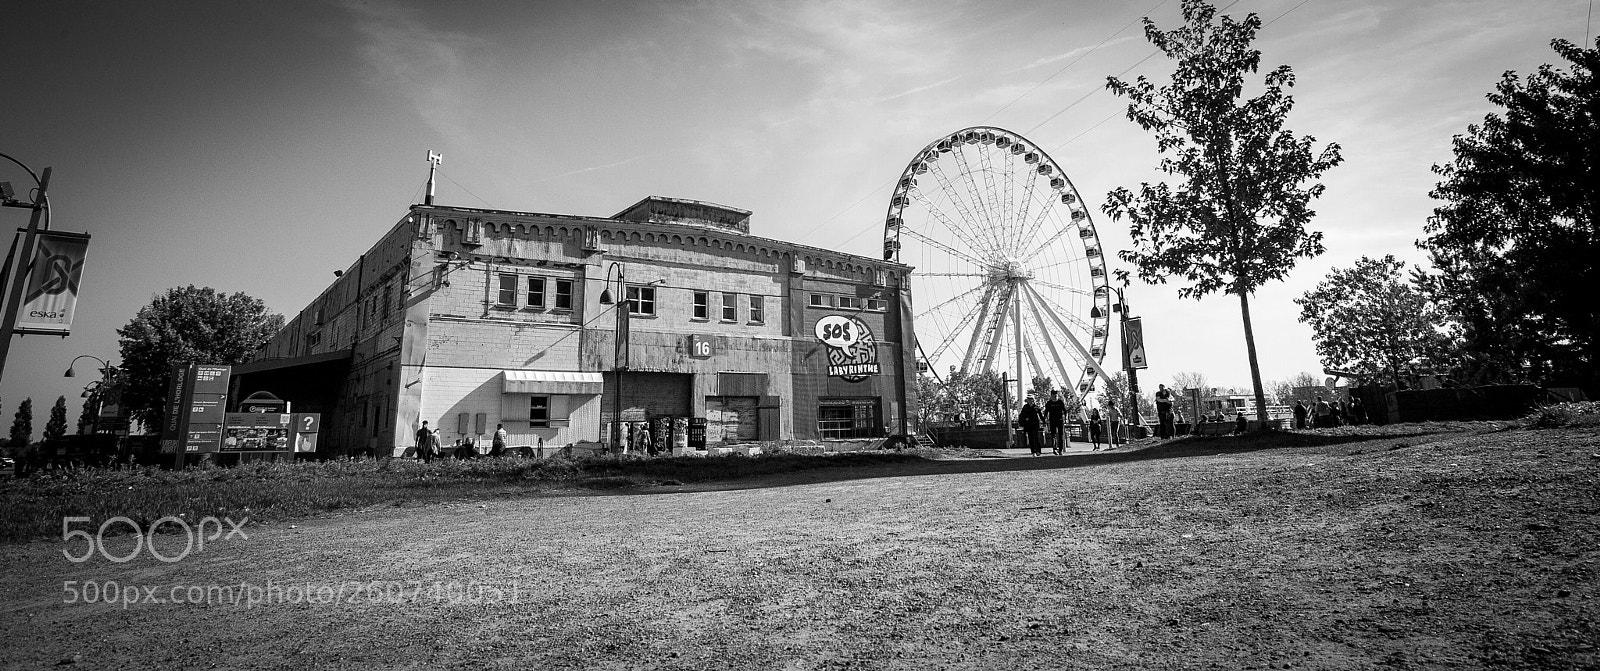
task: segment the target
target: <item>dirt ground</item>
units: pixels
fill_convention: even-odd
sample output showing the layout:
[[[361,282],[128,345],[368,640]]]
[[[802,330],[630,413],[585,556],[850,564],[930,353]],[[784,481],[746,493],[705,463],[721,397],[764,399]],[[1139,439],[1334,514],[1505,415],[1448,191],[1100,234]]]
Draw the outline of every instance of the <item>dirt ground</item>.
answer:
[[[176,562],[159,561],[146,549],[124,564],[97,555],[74,564],[89,544],[75,540],[0,545],[0,664],[8,668],[596,668],[600,669],[1479,668],[1600,668],[1600,434],[1590,429],[1413,434],[1286,436],[1283,447],[1199,441],[1106,454],[936,462],[838,472],[818,471],[737,483],[533,494],[509,490],[481,500],[356,510],[334,516],[244,528],[248,538],[219,538]],[[162,535],[153,541],[164,556],[179,556],[187,537]],[[104,541],[107,553],[126,556],[139,540],[126,535]]]

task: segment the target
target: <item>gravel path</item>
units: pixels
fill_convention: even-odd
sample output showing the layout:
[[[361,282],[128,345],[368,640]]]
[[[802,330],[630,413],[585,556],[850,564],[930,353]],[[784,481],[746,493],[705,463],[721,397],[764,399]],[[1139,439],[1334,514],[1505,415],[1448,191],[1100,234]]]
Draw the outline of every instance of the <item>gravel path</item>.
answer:
[[[0,590],[1,664],[9,668],[480,668],[1143,668],[1596,667],[1600,603],[1594,562],[1600,557],[1600,500],[1593,432],[1520,432],[1494,435],[1329,441],[1327,445],[1120,462],[1106,455],[980,460],[846,473],[813,472],[730,485],[548,495],[361,511],[245,530],[249,538],[217,539],[173,564],[144,553],[125,563],[66,560],[62,551],[83,552],[83,541],[0,545],[7,578]],[[92,584],[135,595],[134,604],[62,603]],[[156,547],[169,557],[181,553],[184,536],[159,536]],[[125,535],[105,542],[112,555],[128,554],[136,540]],[[243,585],[236,604],[217,588]],[[212,603],[151,603],[175,597]]]

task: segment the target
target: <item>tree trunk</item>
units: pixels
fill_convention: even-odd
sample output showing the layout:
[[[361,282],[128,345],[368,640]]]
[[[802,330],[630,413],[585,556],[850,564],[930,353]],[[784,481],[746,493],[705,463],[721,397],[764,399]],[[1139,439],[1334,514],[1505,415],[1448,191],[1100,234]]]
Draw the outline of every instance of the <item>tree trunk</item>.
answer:
[[[1263,428],[1267,419],[1265,396],[1259,368],[1248,299],[1248,293],[1241,291],[1239,295],[1241,303],[1241,310],[1256,408],[1257,417]]]

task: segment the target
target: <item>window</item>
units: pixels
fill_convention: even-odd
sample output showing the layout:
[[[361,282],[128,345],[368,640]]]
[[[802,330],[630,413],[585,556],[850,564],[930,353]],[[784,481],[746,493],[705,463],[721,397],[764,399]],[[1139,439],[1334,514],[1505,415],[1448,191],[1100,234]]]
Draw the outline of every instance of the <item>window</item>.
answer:
[[[635,315],[655,315],[655,288],[651,286],[628,286],[627,291],[627,298],[629,305],[629,313]]]
[[[318,307],[315,311],[314,325],[319,326],[323,325],[325,313],[323,307]]]
[[[886,310],[886,303],[885,299],[869,298],[866,301],[866,309],[869,311],[873,311],[882,312]]]
[[[554,308],[560,310],[571,310],[573,297],[573,280],[561,280],[559,279],[555,281],[555,293]]]
[[[517,285],[517,274],[506,273],[498,275],[498,286],[497,305],[505,307],[513,307],[516,305]]]
[[[391,306],[393,305],[392,294],[392,289],[391,285],[385,285],[382,292],[382,318],[387,320],[391,312]]]
[[[749,321],[752,323],[762,323],[764,320],[763,297],[758,295],[751,295],[749,298]]]
[[[532,396],[530,400],[529,422],[531,427],[550,427],[550,397],[546,396]]]
[[[844,309],[855,309],[861,306],[859,299],[853,296],[844,296],[842,295],[837,297],[837,307]]]
[[[543,308],[545,305],[545,297],[546,281],[544,277],[530,276],[527,282],[527,291],[526,306],[532,308]]]
[[[737,320],[737,294],[724,292],[722,295],[722,321],[729,322]]]
[[[818,404],[818,432],[823,439],[844,439],[877,437],[883,435],[884,428],[878,420],[878,398],[842,398],[830,399],[824,398]]]
[[[305,341],[307,347],[314,347],[320,343],[321,339],[321,333],[320,330],[306,334]]]
[[[693,293],[693,309],[692,318],[696,320],[709,320],[709,292],[701,291],[697,291]]]
[[[832,307],[832,296],[825,294],[818,294],[814,293],[809,295],[809,305],[812,307]]]

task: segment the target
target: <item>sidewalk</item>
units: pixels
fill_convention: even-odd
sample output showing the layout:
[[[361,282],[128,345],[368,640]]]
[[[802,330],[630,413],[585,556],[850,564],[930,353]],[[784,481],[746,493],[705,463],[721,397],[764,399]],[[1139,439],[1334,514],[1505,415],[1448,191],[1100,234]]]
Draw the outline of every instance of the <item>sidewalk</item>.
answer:
[[[1074,441],[1067,446],[1062,456],[1070,456],[1088,454],[1094,454],[1091,443]],[[1019,448],[1009,448],[994,450],[1004,456],[1010,458],[1030,458],[1032,453],[1025,447]],[[1046,446],[1040,458],[1052,457],[1057,456],[1052,451],[1052,447]],[[1102,443],[1100,452],[1107,452],[1109,447]],[[1126,447],[1128,443],[1124,443],[1115,447]]]

